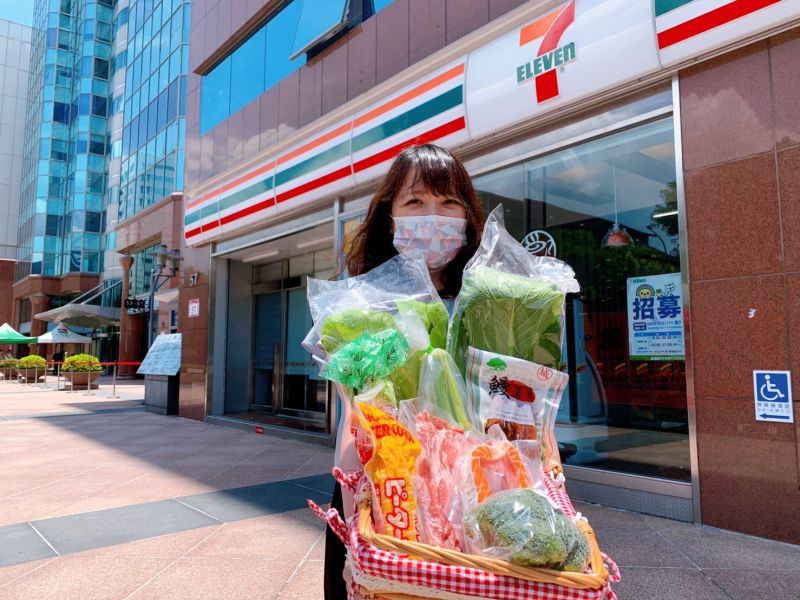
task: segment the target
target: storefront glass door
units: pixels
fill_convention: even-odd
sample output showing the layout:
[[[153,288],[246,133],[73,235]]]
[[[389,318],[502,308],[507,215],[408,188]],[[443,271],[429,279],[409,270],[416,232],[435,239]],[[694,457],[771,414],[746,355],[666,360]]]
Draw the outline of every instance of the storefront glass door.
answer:
[[[556,428],[564,463],[689,482],[691,473],[688,428],[676,176],[673,122],[668,117],[565,149],[474,179],[486,211],[503,204],[508,231],[534,253],[555,256],[573,266],[582,291],[567,298],[563,368],[570,376],[569,388],[562,399]]]

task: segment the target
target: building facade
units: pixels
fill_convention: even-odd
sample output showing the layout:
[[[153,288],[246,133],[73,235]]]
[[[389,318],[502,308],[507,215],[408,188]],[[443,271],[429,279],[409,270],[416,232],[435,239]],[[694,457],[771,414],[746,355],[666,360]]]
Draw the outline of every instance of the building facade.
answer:
[[[710,0],[628,1],[400,0],[376,3],[342,2],[324,18],[305,20],[308,2],[198,0],[193,5],[190,36],[183,229],[191,278],[183,281],[179,294],[184,337],[180,411],[214,422],[325,442],[336,433],[337,398],[299,344],[311,325],[305,293],[307,277],[328,278],[340,273],[342,252],[393,157],[407,144],[432,141],[449,147],[465,161],[486,210],[502,205],[508,231],[532,251],[559,257],[574,267],[582,292],[567,299],[564,363],[570,379],[556,422],[570,493],[576,498],[796,542],[800,541],[799,451],[797,425],[788,419],[762,420],[754,408],[753,370],[789,371],[798,390],[800,317],[792,292],[799,287],[792,227],[797,221],[800,111],[795,73],[800,65],[800,1],[722,4]],[[261,60],[265,73],[245,82],[243,63],[259,73]],[[270,36],[271,26],[294,36]],[[772,407],[788,412],[797,402]]]
[[[47,323],[34,315],[64,304],[99,285],[104,265],[104,243],[108,145],[107,126],[110,110],[113,19],[113,0],[98,0],[97,2],[77,1],[52,2],[40,1],[34,4],[33,40],[30,58],[29,97],[24,139],[24,154],[19,221],[19,244],[15,273],[14,298],[17,326],[33,336],[46,332]]]
[[[146,314],[130,315],[120,306],[128,296],[148,296],[153,249],[161,242],[181,246],[170,207],[182,187],[189,5],[185,0],[74,1],[35,3],[29,110],[27,115],[14,295],[16,326],[34,335],[43,333],[54,321],[93,330],[93,352],[105,359],[141,360],[146,352]],[[174,291],[171,297],[162,297],[163,315],[175,329]],[[130,273],[120,265],[120,254],[134,257]]]
[[[180,191],[183,187],[185,143],[185,109],[188,61],[188,40],[190,4],[187,0],[130,0],[117,3],[116,11],[126,13],[124,29],[120,27],[118,56],[126,55],[118,76],[126,95],[119,106],[122,125],[118,132],[119,162],[110,170],[111,182],[109,194],[115,207],[113,242],[116,269],[123,279],[122,298],[147,298],[150,292],[153,252],[160,243],[172,248],[181,249]],[[175,331],[178,327],[177,280],[167,282],[155,299],[154,306],[143,312],[121,311],[119,359],[129,362],[140,361],[146,353],[149,310],[157,310],[157,318],[153,320],[155,333]],[[120,255],[132,258],[132,267],[125,273],[119,263]]]
[[[0,224],[0,310],[0,322],[11,322],[13,315],[12,290],[17,247],[17,229],[22,168],[23,138],[27,100],[29,60],[32,28],[18,23],[0,19]]]

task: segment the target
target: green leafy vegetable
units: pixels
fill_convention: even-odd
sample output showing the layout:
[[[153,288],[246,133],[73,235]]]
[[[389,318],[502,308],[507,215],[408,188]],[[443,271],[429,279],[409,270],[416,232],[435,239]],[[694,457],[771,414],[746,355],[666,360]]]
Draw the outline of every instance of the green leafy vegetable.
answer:
[[[395,328],[395,319],[390,313],[369,309],[349,309],[327,317],[321,331],[321,344],[329,356],[338,350],[341,346],[358,338],[365,333],[377,333],[386,329]]]
[[[555,285],[549,282],[502,272],[493,268],[482,266],[468,270],[464,275],[462,287],[451,326],[448,348],[461,371],[465,372],[467,350],[469,346],[530,361],[556,369],[560,368],[561,354],[561,317],[564,295]]]
[[[434,348],[446,348],[446,343],[447,332],[449,321],[449,315],[446,308],[443,303],[439,302],[424,303],[416,300],[397,301],[398,309],[401,311],[412,310],[418,314],[426,329],[430,337],[430,345]]]
[[[360,392],[389,376],[407,361],[409,348],[408,343],[401,333],[393,329],[388,329],[376,334],[365,333],[355,340],[342,346],[330,357],[324,376],[328,379],[341,383]]]
[[[434,349],[423,358],[420,374],[420,385],[419,394],[433,403],[452,417],[457,424],[468,429],[472,424],[466,409],[467,403],[466,387],[463,379],[451,357],[444,349]]]
[[[389,312],[367,309],[348,309],[327,317],[321,329],[320,341],[329,358],[346,344],[352,342],[365,334],[374,334],[390,329],[397,329],[397,322],[394,316]],[[398,310],[411,310],[419,315],[431,339],[430,345],[444,349],[449,316],[442,302],[425,303],[413,300],[397,302]],[[405,364],[393,371],[387,379],[392,385],[398,401],[417,397],[421,362],[424,355],[422,351],[410,351]]]

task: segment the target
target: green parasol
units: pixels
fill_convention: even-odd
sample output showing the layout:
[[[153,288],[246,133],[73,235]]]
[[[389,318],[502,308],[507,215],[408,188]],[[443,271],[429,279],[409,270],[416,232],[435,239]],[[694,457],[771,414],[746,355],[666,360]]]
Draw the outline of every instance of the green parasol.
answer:
[[[27,337],[14,330],[8,323],[4,323],[0,328],[0,344],[26,344],[37,343],[37,337]]]

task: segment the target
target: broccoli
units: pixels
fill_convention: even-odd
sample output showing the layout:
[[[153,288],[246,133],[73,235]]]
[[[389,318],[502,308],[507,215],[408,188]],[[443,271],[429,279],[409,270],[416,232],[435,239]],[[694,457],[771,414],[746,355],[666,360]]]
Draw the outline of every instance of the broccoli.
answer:
[[[513,564],[531,567],[567,568],[571,570],[582,570],[588,556],[588,543],[572,521],[559,510],[553,507],[547,499],[532,489],[516,489],[499,492],[471,511],[465,519],[465,530],[473,545],[490,553],[503,555]]]

